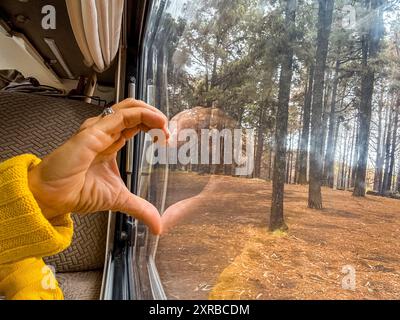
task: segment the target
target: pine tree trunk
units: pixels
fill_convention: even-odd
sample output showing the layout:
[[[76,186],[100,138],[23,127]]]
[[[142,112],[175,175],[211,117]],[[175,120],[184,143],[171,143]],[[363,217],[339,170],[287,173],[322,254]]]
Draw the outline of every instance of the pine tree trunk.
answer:
[[[375,75],[374,68],[370,65],[369,60],[376,58],[378,54],[380,42],[382,36],[383,22],[381,10],[377,9],[382,2],[379,0],[366,1],[372,10],[374,18],[370,25],[370,32],[366,35],[362,36],[362,64],[363,70],[361,84],[361,99],[359,109],[359,119],[360,123],[359,134],[359,145],[358,160],[353,195],[359,197],[364,197],[366,193],[366,181],[369,143],[372,106],[372,98],[374,89]]]
[[[340,127],[342,120],[340,117],[338,120],[337,118],[337,122],[335,126],[334,143],[333,150],[334,157],[336,154],[336,152],[338,148],[338,144],[339,135]],[[333,183],[333,187],[335,187],[334,183],[335,173],[335,167],[333,167],[333,173],[332,177]],[[336,183],[336,188],[338,185],[338,183]],[[340,163],[339,161],[339,165],[340,167]],[[335,161],[334,164],[335,166]],[[339,150],[340,153],[340,149]],[[339,147],[340,148],[340,145]],[[339,177],[339,174],[338,175]]]
[[[373,188],[374,190],[379,192],[381,185],[381,180],[383,167],[382,146],[382,123],[383,101],[383,90],[382,88],[381,97],[378,106],[378,129],[376,145],[377,143],[377,149],[375,163],[374,184]]]
[[[349,190],[352,186],[352,182],[351,179],[352,169],[354,165],[354,158],[353,156],[355,147],[356,135],[356,128],[354,125],[351,139],[351,147],[349,155],[349,164],[347,176],[347,187]]]
[[[347,147],[346,147],[348,136],[348,132],[345,128],[344,131],[344,136],[342,139],[342,147],[343,151],[341,153],[341,157],[340,161],[341,163],[340,178],[340,189],[343,189],[344,191],[346,184],[345,177],[346,167]]]
[[[325,160],[324,176],[325,178],[325,185],[333,189],[334,179],[334,165],[335,161],[334,160],[335,156],[334,149],[334,140],[336,121],[336,105],[337,93],[339,81],[339,75],[340,61],[337,59],[335,69],[335,76],[333,86],[332,98],[331,102],[330,111],[330,116],[328,134],[327,146],[327,150]]]
[[[351,152],[351,148],[350,150],[347,146],[346,160],[345,161],[346,165],[344,175],[345,184],[344,188],[346,191],[349,187],[348,172],[350,166]],[[346,142],[346,144],[348,147],[351,143],[352,138],[351,133],[349,130],[348,134],[348,138]]]
[[[286,46],[281,55],[281,67],[279,85],[278,106],[276,116],[276,129],[275,133],[276,137],[275,157],[274,166],[273,186],[271,210],[269,228],[271,231],[280,230],[287,230],[287,226],[284,221],[283,211],[284,209],[284,190],[286,159],[286,140],[288,124],[288,111],[293,71],[293,43],[295,39],[295,25],[297,0],[288,0],[286,3],[285,13],[286,39]]]
[[[390,159],[391,139],[392,127],[393,123],[392,116],[393,110],[391,105],[389,112],[389,116],[385,131],[386,131],[385,143],[384,164],[383,177],[383,181],[381,186],[380,193],[382,195],[384,195],[388,189],[389,170],[390,164]]]
[[[289,176],[289,184],[292,184],[293,168],[293,164],[294,154],[293,150],[291,150],[290,155],[290,161]]]
[[[389,192],[392,188],[392,183],[394,170],[395,160],[395,156],[397,144],[398,123],[399,117],[399,100],[397,100],[395,113],[394,120],[392,136],[390,159],[389,171],[388,176],[388,184],[387,189]]]
[[[400,193],[400,161],[398,165],[397,178],[396,189],[394,190],[398,193]]]
[[[301,136],[301,125],[298,131],[298,137],[297,146],[296,155],[295,168],[294,179],[294,183],[298,183],[299,173],[300,164],[299,160],[300,154]]]
[[[311,134],[310,165],[310,179],[308,205],[311,208],[318,209],[322,209],[321,181],[322,177],[322,136],[323,130],[322,125],[323,97],[326,63],[332,21],[332,17],[334,5],[334,0],[319,0],[318,30],[317,41],[316,63],[315,68],[312,108]]]
[[[380,165],[381,169],[377,178],[379,185],[378,183],[378,188],[375,190],[382,194],[383,187],[384,169],[385,164],[386,148],[387,143],[386,142],[387,137],[387,133],[390,128],[389,128],[391,113],[391,107],[387,108],[386,109],[385,118],[382,137],[381,144],[381,150]]]
[[[268,177],[267,175],[268,180],[271,180],[272,178],[272,173],[273,167],[272,169],[273,160],[273,156],[272,158],[273,152],[273,143],[271,142],[269,143],[268,158]]]
[[[314,65],[309,67],[308,82],[307,89],[305,94],[305,98],[303,116],[303,128],[302,132],[300,148],[299,165],[299,171],[298,184],[307,184],[308,180],[307,178],[308,158],[309,142],[310,128],[310,124],[311,108],[313,87],[314,71]]]
[[[353,166],[351,176],[351,186],[354,187],[355,185],[356,172],[357,168],[358,154],[359,134],[359,121],[357,118],[356,125],[356,131],[355,142],[355,146],[356,146],[353,151]]]
[[[344,146],[342,142],[340,145],[338,157],[339,161],[338,162],[338,166],[337,183],[337,189],[341,190],[342,188],[342,174],[341,176],[342,169],[342,165],[343,165],[342,161],[344,150]]]
[[[359,124],[358,159],[356,171],[355,184],[353,195],[361,197],[365,196],[366,190],[366,179],[367,167],[369,140],[370,133],[371,113],[372,113],[371,106],[375,78],[374,73],[371,69],[368,69],[362,79],[361,90],[361,101],[359,109],[359,116],[360,122]],[[368,46],[366,40],[363,40],[364,59],[366,64]]]
[[[287,154],[287,158],[286,175],[286,184],[290,184],[290,171],[291,161],[292,143],[292,134],[289,134],[288,149]]]
[[[263,129],[264,131],[263,120],[264,109],[261,105],[260,107],[259,114],[259,122],[257,140],[257,146],[256,151],[255,160],[254,177],[259,178],[261,174],[262,156],[264,149],[263,150],[264,144],[264,134]]]
[[[323,159],[325,158],[326,154],[326,145],[327,141],[328,124],[330,112],[328,112],[328,108],[330,111],[330,106],[332,90],[331,77],[331,70],[328,68],[325,84],[326,89],[325,87],[324,100],[322,114],[322,125],[321,146],[321,155]],[[323,162],[322,165],[322,171],[324,170],[324,166],[325,162]],[[322,173],[321,179],[325,178],[324,177]]]

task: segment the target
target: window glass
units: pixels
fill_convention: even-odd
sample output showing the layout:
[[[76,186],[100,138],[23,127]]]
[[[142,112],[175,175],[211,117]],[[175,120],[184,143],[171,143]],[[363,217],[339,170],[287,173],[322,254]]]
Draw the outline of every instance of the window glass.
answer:
[[[399,298],[400,284],[396,271],[400,266],[400,256],[397,250],[400,224],[400,172],[399,123],[400,10],[396,1],[371,0],[355,1],[338,0],[316,1],[219,0],[175,1],[156,0],[152,2],[142,55],[142,97],[165,113],[170,120],[171,137],[166,147],[156,132],[146,135],[141,177],[141,195],[150,200],[162,212],[165,231],[158,244],[156,262],[166,294],[171,299],[330,299]]]

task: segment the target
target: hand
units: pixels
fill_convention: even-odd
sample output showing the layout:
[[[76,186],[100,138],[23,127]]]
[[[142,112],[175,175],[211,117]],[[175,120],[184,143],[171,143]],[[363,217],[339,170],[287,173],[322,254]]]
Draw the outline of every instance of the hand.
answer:
[[[124,212],[146,223],[154,234],[161,234],[161,224],[159,212],[155,207],[146,201],[132,194],[126,187],[120,175],[116,160],[117,152],[125,145],[126,141],[130,139],[140,131],[148,131],[152,129],[162,129],[168,139],[169,135],[167,118],[157,109],[135,99],[128,99],[112,107],[115,113],[104,117],[100,116],[86,120],[78,133],[48,156],[37,166],[32,168],[28,174],[29,186],[43,213],[48,219],[71,212],[78,213],[89,213],[108,210]]]

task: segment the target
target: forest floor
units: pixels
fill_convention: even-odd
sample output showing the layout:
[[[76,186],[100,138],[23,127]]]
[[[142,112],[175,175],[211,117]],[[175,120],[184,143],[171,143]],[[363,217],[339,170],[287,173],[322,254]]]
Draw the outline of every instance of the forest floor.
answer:
[[[157,263],[166,293],[170,299],[384,299],[400,299],[400,200],[378,197],[354,198],[349,191],[339,191],[323,188],[324,209],[320,211],[307,209],[307,186],[285,185],[285,218],[290,230],[286,233],[271,234],[267,230],[271,193],[271,183],[258,179],[247,179],[222,176],[203,176],[192,173],[175,173],[170,182],[168,204],[193,196],[200,191],[206,183],[212,179],[212,187],[192,205],[184,220],[160,240]],[[345,265],[355,269],[355,291],[342,289],[342,280],[347,275],[341,272]]]

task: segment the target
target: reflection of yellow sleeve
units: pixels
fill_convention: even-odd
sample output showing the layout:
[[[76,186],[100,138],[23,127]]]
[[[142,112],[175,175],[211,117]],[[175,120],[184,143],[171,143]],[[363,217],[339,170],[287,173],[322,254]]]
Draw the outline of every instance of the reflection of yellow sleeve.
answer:
[[[40,159],[32,155],[23,155],[12,159],[0,164],[0,264],[9,263],[33,257],[41,257],[53,255],[66,249],[70,244],[73,232],[73,224],[69,214],[61,216],[51,220],[47,220],[43,215],[28,186],[28,169],[32,166],[36,165],[40,163]]]

